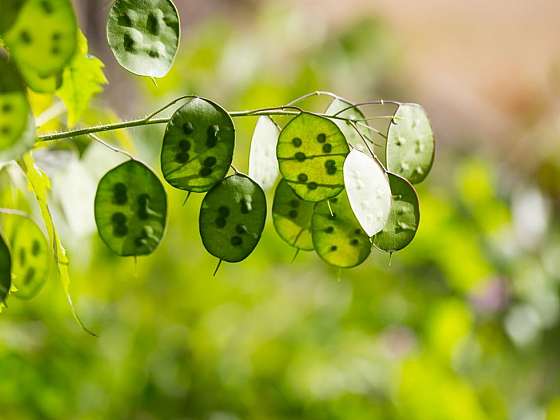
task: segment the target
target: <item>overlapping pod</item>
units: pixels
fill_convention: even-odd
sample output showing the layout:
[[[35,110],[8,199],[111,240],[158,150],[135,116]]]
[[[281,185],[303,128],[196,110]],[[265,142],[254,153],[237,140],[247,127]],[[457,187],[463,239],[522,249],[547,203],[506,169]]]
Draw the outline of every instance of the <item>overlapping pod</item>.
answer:
[[[285,126],[280,135],[277,147],[277,155],[280,171],[286,181],[299,197],[307,201],[318,202],[335,196],[343,190],[344,186],[343,174],[342,170],[345,158],[349,151],[348,145],[344,136],[339,127],[329,119],[310,114],[302,113],[293,119]]]
[[[353,148],[368,154],[369,152],[368,146],[363,142],[368,141],[365,137],[370,135],[367,128],[357,125],[354,127],[351,122],[336,118],[332,120],[340,128],[348,143]],[[355,122],[362,122],[365,120],[365,116],[358,107],[354,107],[352,103],[341,98],[334,98],[325,113],[330,116],[343,117]]]
[[[107,38],[112,51],[120,65],[132,73],[139,75],[159,78],[165,76],[171,68],[178,49],[180,37],[180,23],[177,9],[171,0],[116,0],[110,10],[107,25]]]
[[[314,203],[302,200],[294,192],[289,186],[285,180],[281,180],[278,185],[275,191],[272,211],[273,223],[276,231],[281,238],[291,246],[303,250],[309,251],[313,250],[313,244],[311,234],[311,225],[314,208]]]
[[[433,132],[428,118],[423,108],[417,104],[401,104],[398,109],[389,128],[386,150],[387,169],[391,172],[403,177],[413,184],[423,181],[432,167],[435,149]]]
[[[0,303],[4,303],[10,291],[11,287],[11,256],[10,251],[3,237],[0,234]]]
[[[271,118],[267,116],[262,116],[258,118],[251,142],[249,161],[249,177],[259,184],[265,190],[270,189],[274,184],[279,174],[278,162],[276,158],[276,151],[279,134],[279,130],[277,126]]]
[[[381,232],[377,233],[373,238],[373,244],[380,249],[388,252],[392,252],[400,250],[407,246],[413,239],[418,229],[420,220],[418,197],[414,188],[406,179],[393,174],[389,174],[389,181],[392,194],[392,206],[388,221]]]
[[[260,239],[265,223],[267,208],[265,194],[261,187],[247,176],[240,174],[235,174],[225,179],[213,187],[205,196],[202,203],[199,218],[199,226],[202,242],[209,253],[226,262],[237,262],[241,261],[251,254]]]
[[[193,98],[175,112],[167,126],[163,141],[161,156],[161,167],[164,177],[169,184],[179,189],[195,192],[206,192],[225,177],[230,167],[232,160],[235,141],[235,129],[231,118],[228,113],[217,104],[202,98]]]
[[[350,206],[346,193],[342,192],[336,197],[317,203],[312,218],[312,238],[315,251],[324,261],[331,265],[342,268],[350,268],[359,265],[370,255],[371,245],[368,235],[361,227]]]
[[[159,179],[146,165],[134,160],[129,160],[106,173],[100,181],[96,192],[94,209],[96,223],[100,237],[111,250],[121,256],[138,256],[151,254],[159,244],[163,236],[166,224],[167,208],[167,200],[165,191]]]

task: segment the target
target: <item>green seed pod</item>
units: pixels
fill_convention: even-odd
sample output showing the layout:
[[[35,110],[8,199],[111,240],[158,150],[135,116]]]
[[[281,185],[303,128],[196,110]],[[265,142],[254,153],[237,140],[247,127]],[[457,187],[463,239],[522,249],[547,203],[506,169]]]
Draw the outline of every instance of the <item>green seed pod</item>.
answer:
[[[2,236],[0,234],[0,303],[4,303],[10,291],[11,287],[11,265],[12,265],[10,252],[8,247]]]
[[[286,181],[282,179],[276,189],[274,197],[272,212],[274,226],[279,236],[292,247],[308,251],[313,250],[313,245],[311,235],[311,224],[314,207],[314,203],[302,200],[294,192],[289,186]]]
[[[45,77],[60,73],[74,54],[77,44],[77,24],[72,5],[69,0],[27,0],[21,9],[15,22],[5,36],[5,41],[19,68],[27,68],[38,76]]]
[[[386,173],[379,163],[368,154],[363,153],[357,150],[352,150],[346,159],[344,166],[344,178],[347,195],[352,209],[357,219],[369,238],[383,229],[388,219],[391,207],[391,191]]]
[[[15,22],[20,11],[25,2],[24,0],[3,0],[2,9],[2,13],[0,13],[0,36],[10,29],[10,28]]]
[[[420,183],[428,175],[433,163],[435,147],[433,132],[428,118],[423,108],[416,104],[403,104],[399,107],[389,128],[386,150],[387,167],[389,171],[405,178],[413,184]]]
[[[228,113],[217,104],[202,98],[194,98],[175,112],[167,126],[163,141],[161,156],[161,166],[164,177],[169,184],[179,189],[195,192],[203,192],[207,191],[224,178],[228,171],[232,161],[235,139],[235,130],[233,122]]]
[[[249,176],[265,190],[270,189],[274,184],[279,174],[278,163],[276,156],[276,150],[279,134],[279,130],[277,126],[271,118],[267,116],[262,116],[258,118],[251,142],[249,162]]]
[[[52,93],[61,87],[63,79],[62,78],[62,73],[44,77],[40,76],[31,69],[27,68],[22,68],[21,73],[22,77],[29,88],[35,92],[40,93]]]
[[[335,98],[331,103],[325,113],[328,115],[335,115],[339,117],[347,118],[353,121],[365,120],[365,117],[358,107],[346,109],[354,104],[341,98]],[[348,142],[352,147],[365,153],[370,153],[362,138],[353,126],[347,121],[336,119],[331,120],[339,127]],[[367,128],[358,126],[358,130],[364,135],[370,135]]]
[[[159,244],[163,236],[166,224],[167,206],[167,198],[162,184],[155,174],[145,165],[135,160],[129,160],[106,173],[99,182],[95,198],[95,219],[99,234],[102,239],[110,249],[120,256],[137,256],[151,254]]]
[[[12,268],[13,281],[16,288],[15,296],[22,299],[31,299],[41,290],[49,276],[50,264],[52,259],[47,241],[43,233],[37,225],[29,218],[17,216],[13,216],[13,221],[10,225],[10,247],[13,255]]]
[[[330,265],[343,268],[350,268],[359,265],[370,255],[371,245],[369,238],[354,215],[347,197],[346,192],[342,192],[337,197],[317,203],[312,218],[312,237],[314,248],[319,256]]]
[[[266,214],[266,201],[264,192],[260,186],[245,175],[237,174],[228,177],[216,185],[207,193],[202,202],[199,219],[200,234],[204,245],[208,252],[221,260],[229,262],[237,262],[241,261],[251,254],[260,239],[265,224]]]
[[[119,64],[127,70],[137,75],[160,78],[166,75],[172,66],[178,49],[180,37],[180,24],[178,12],[172,1],[168,0],[116,0],[110,11],[107,24],[107,36],[109,44]]]
[[[281,173],[295,193],[304,200],[315,202],[336,196],[344,187],[343,172],[342,170],[345,158],[349,151],[348,145],[344,136],[339,127],[329,119],[308,114],[302,113],[287,124],[280,134],[277,150],[277,156]]]
[[[405,248],[413,239],[419,226],[420,219],[418,198],[414,187],[405,179],[393,174],[389,174],[389,181],[392,193],[393,201],[390,214],[388,221],[383,230],[374,236],[373,243],[379,248],[388,252],[393,252]]]
[[[24,85],[16,68],[4,58],[0,56],[0,161],[4,161],[11,160],[17,157],[33,144],[34,140],[34,124],[26,94]]]

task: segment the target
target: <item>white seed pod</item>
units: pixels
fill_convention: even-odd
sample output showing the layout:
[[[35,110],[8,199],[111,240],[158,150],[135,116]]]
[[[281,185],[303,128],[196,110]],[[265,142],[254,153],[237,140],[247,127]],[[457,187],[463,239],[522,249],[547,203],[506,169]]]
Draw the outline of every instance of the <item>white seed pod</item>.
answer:
[[[276,150],[279,134],[279,129],[269,116],[262,116],[258,118],[252,138],[250,150],[249,165],[249,177],[266,190],[270,189],[274,184],[279,174],[278,162],[276,156]]]

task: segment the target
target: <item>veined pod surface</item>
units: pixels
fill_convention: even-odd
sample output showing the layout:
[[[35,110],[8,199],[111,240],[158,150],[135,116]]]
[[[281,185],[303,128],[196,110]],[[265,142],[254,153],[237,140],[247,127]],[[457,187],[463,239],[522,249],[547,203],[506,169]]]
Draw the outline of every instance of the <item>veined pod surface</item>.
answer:
[[[73,7],[70,0],[27,0],[19,12],[16,20],[4,37],[5,42],[19,67],[28,69],[41,78],[60,73],[75,53],[77,45],[77,25]]]
[[[138,256],[151,254],[158,246],[163,236],[166,224],[167,208],[167,199],[163,186],[158,178],[146,165],[134,160],[129,160],[106,173],[99,182],[96,194],[94,207],[95,219],[99,234],[104,242],[112,251],[121,256]]]
[[[345,158],[349,151],[348,145],[344,136],[339,127],[329,119],[309,114],[303,113],[293,119],[285,126],[280,135],[277,147],[277,155],[280,171],[287,182],[299,197],[307,201],[315,202],[336,196],[344,187],[343,171],[342,170]]]
[[[313,250],[313,244],[311,234],[311,225],[313,212],[315,203],[305,201],[298,197],[289,186],[286,181],[282,179],[279,183],[275,191],[272,211],[273,223],[276,231],[281,238],[291,246],[303,250],[309,251]]]
[[[386,150],[387,169],[391,172],[403,177],[413,184],[423,181],[430,171],[433,163],[435,149],[434,136],[430,123],[425,111],[419,104],[401,104],[398,109],[389,128]]]
[[[202,98],[193,98],[175,112],[167,126],[163,141],[161,156],[161,166],[164,177],[169,184],[178,189],[195,192],[203,192],[207,191],[224,178],[228,171],[232,162],[235,139],[235,130],[233,122],[228,113],[217,104]]]
[[[371,245],[368,235],[361,227],[353,212],[347,197],[346,192],[342,192],[336,197],[317,203],[312,218],[312,237],[314,248],[319,256],[327,263],[336,267],[349,268],[359,265],[368,257],[371,251]]]
[[[332,121],[340,128],[346,139],[349,145],[356,149],[365,153],[369,153],[369,149],[365,144],[362,136],[367,136],[370,134],[367,128],[361,126],[357,126],[357,130],[350,122],[340,119],[333,119]],[[358,107],[354,107],[352,103],[341,98],[334,98],[324,114],[333,116],[342,117],[349,119],[352,121],[356,122],[365,120],[365,116]],[[373,148],[373,144],[369,147]]]
[[[229,262],[237,262],[241,261],[251,254],[260,239],[265,223],[267,209],[265,195],[261,187],[247,176],[240,174],[236,174],[228,177],[216,185],[207,193],[202,202],[199,218],[199,228],[202,241],[208,252],[221,260]]]
[[[400,250],[407,246],[413,239],[418,229],[420,220],[419,205],[417,194],[413,186],[405,179],[396,175],[388,173],[389,181],[392,193],[392,206],[388,221],[382,230],[373,237],[373,243],[380,249],[385,251],[392,252]]]
[[[180,23],[177,9],[171,0],[116,0],[110,10],[107,25],[107,38],[112,51],[120,65],[129,71],[137,75],[160,78],[166,75],[172,66],[178,49],[180,37]]]

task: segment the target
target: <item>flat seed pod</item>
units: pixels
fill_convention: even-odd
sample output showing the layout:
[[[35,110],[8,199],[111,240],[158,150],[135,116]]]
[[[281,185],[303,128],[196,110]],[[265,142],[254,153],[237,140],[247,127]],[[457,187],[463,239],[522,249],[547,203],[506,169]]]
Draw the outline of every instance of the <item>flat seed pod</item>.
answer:
[[[379,248],[386,251],[391,252],[397,251],[407,246],[413,239],[419,226],[420,219],[418,198],[414,187],[405,179],[389,173],[389,179],[393,200],[390,216],[388,221],[383,230],[374,236],[373,243]]]
[[[391,191],[387,175],[379,163],[370,156],[357,150],[352,150],[345,160],[344,167],[344,181],[349,202],[354,213],[361,226],[369,237],[382,230],[388,220],[391,207]]]
[[[100,181],[96,192],[94,208],[95,214],[95,219],[99,234],[108,247],[117,254],[121,256],[136,256],[152,254],[162,239],[166,223],[167,205],[167,198],[162,184],[155,174],[145,165],[137,161],[129,160],[106,173]]]
[[[12,267],[13,281],[16,288],[15,296],[22,299],[31,299],[42,289],[48,277],[49,273],[51,258],[47,241],[43,233],[39,228],[32,220],[25,217],[14,216],[14,220],[10,230],[10,246],[13,256]]]
[[[4,161],[13,159],[17,157],[27,149],[34,141],[34,124],[26,94],[24,85],[16,68],[4,58],[0,57],[0,161]]]
[[[264,192],[259,185],[245,175],[237,174],[225,179],[213,187],[205,196],[202,203],[199,218],[200,234],[204,245],[209,253],[224,261],[231,262],[239,262],[249,256],[256,246],[261,236],[265,224],[266,214],[266,201]]]
[[[347,118],[354,121],[364,120],[365,118],[364,114],[356,107],[345,109],[354,104],[340,98],[335,98],[331,103],[325,113],[328,115],[335,115],[341,117]],[[360,135],[349,122],[337,119],[331,120],[340,128],[347,141],[352,147],[365,153],[369,153],[368,149]],[[364,135],[369,135],[368,130],[363,127],[358,127],[358,130]],[[339,113],[342,109],[343,111]]]
[[[435,148],[433,132],[428,118],[424,110],[420,105],[414,104],[402,104],[399,107],[389,128],[386,152],[387,166],[388,170],[405,178],[413,184],[423,181],[428,174],[432,166]]]
[[[25,81],[29,88],[35,92],[40,93],[52,93],[56,91],[62,84],[62,74],[56,74],[49,76],[44,77],[40,76],[31,69],[27,68],[22,68],[21,71],[22,77]]]
[[[307,201],[315,202],[336,196],[344,187],[343,174],[342,170],[345,158],[349,150],[345,137],[338,126],[329,119],[303,113],[290,121],[281,132],[277,147],[277,155],[280,170],[283,176],[298,196]]]
[[[119,64],[132,73],[143,76],[154,77],[164,77],[168,72],[172,65],[179,46],[180,32],[179,16],[176,8],[171,0],[116,0],[110,11],[107,24],[107,35],[109,44]]]
[[[25,2],[25,0],[2,0],[2,13],[0,13],[0,36],[11,28],[10,27],[15,23],[18,14]]]
[[[350,268],[359,265],[370,255],[371,245],[369,238],[358,222],[350,206],[346,193],[343,192],[336,197],[317,203],[312,218],[312,237],[314,248],[319,256],[330,265],[343,268]]]
[[[274,227],[280,237],[291,246],[300,249],[308,251],[313,250],[313,245],[311,235],[311,224],[314,207],[314,203],[302,200],[294,192],[289,186],[285,180],[281,180],[276,189],[274,197],[272,212]]]
[[[75,52],[77,43],[77,25],[72,5],[69,0],[27,0],[21,9],[15,22],[4,38],[19,68],[28,68],[39,76],[44,77],[60,73]]]
[[[9,249],[6,243],[0,234],[0,303],[4,303],[11,289],[11,257]]]
[[[249,176],[265,190],[270,189],[274,184],[279,174],[278,163],[276,156],[276,150],[279,134],[279,130],[275,123],[267,116],[262,116],[258,118],[251,143],[249,162]]]
[[[175,112],[167,126],[163,141],[161,156],[161,166],[164,178],[170,185],[183,190],[195,192],[204,192],[208,190],[224,178],[230,167],[233,155],[235,139],[235,128],[229,114],[218,105],[205,99],[195,97]]]

